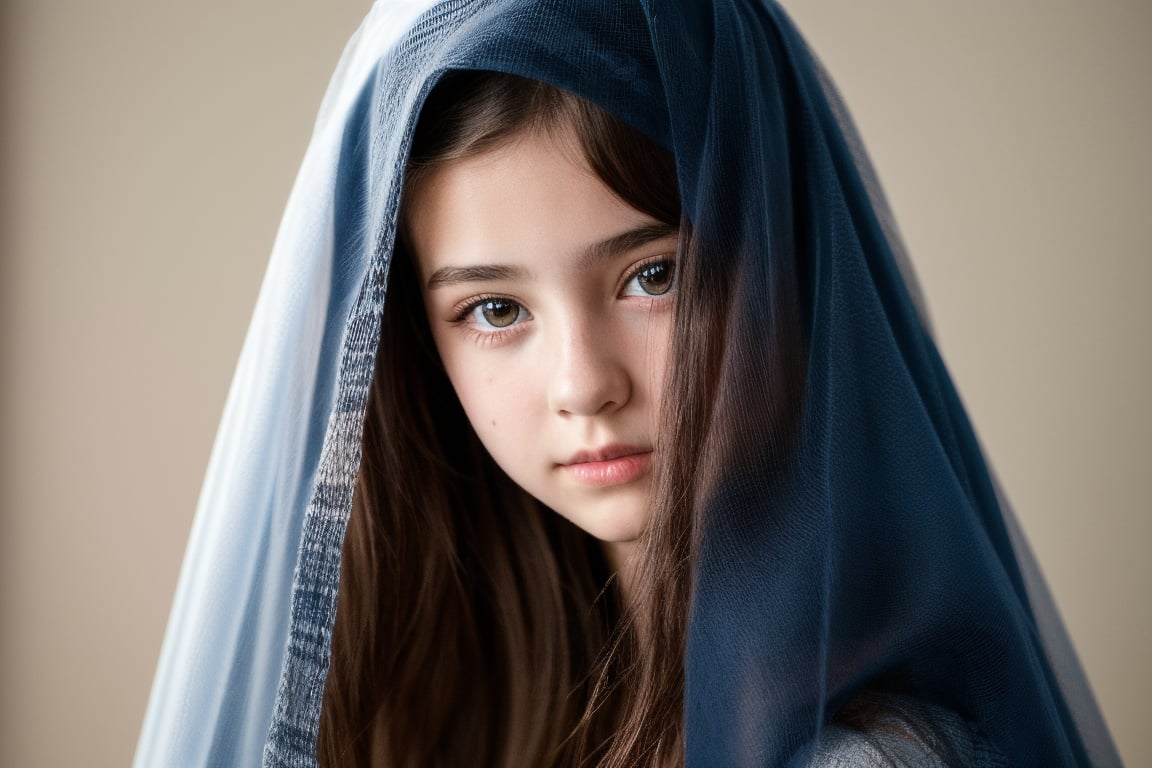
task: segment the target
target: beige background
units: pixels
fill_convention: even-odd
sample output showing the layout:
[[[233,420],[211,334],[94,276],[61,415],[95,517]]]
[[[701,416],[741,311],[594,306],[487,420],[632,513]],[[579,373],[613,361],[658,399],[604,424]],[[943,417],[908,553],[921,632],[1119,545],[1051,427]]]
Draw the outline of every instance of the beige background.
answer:
[[[0,766],[123,766],[131,759],[202,472],[280,214],[329,74],[368,1],[214,0],[178,4],[139,0],[9,0],[3,5],[0,239]],[[1147,553],[1152,543],[1152,380],[1152,234],[1150,202],[1152,115],[1152,6],[1145,2],[1044,0],[950,4],[912,0],[792,0],[788,5],[841,86],[873,154],[925,287],[942,349],[988,452],[1043,565],[1127,763],[1152,765],[1152,737],[1144,723],[1152,677],[1152,604]]]

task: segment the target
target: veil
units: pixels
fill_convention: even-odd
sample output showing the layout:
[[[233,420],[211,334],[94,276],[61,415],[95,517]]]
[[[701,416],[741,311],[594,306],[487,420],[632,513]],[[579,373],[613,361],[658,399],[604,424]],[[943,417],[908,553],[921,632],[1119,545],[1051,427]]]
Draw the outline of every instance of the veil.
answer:
[[[282,223],[213,451],[137,753],[136,764],[314,766],[345,531],[360,459],[362,427],[388,281],[405,157],[422,101],[443,73],[461,69],[495,70],[543,80],[597,103],[675,154],[683,207],[701,252],[734,276],[712,423],[695,489],[701,514],[685,662],[685,745],[688,765],[746,766],[807,765],[831,714],[865,690],[879,690],[941,707],[970,723],[1014,765],[1119,765],[1120,761],[1034,561],[994,480],[933,341],[914,277],[860,143],[827,76],[782,10],[772,0],[387,0],[380,1],[350,41],[330,86]]]

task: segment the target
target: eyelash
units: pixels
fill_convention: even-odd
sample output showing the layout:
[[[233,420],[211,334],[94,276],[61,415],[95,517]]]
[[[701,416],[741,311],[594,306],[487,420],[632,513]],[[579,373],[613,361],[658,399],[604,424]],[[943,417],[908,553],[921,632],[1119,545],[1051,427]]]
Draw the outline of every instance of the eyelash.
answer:
[[[635,265],[628,273],[623,283],[622,291],[645,271],[660,264],[667,264],[671,271],[670,279],[671,284],[665,292],[660,294],[645,294],[653,299],[668,295],[675,288],[676,280],[676,268],[675,259],[668,254],[661,254],[643,260]]]
[[[515,322],[510,326],[488,330],[481,330],[468,321],[468,317],[478,308],[487,302],[499,301],[514,305],[530,318],[531,314],[521,302],[501,294],[483,294],[469,299],[453,309],[454,315],[453,324],[462,325],[468,333],[485,342],[498,340],[509,334],[517,332],[523,321]],[[672,270],[672,285],[664,294],[647,294],[648,298],[659,299],[668,295],[675,287],[676,277],[675,260],[666,253],[643,260],[632,267],[624,279],[619,293],[623,294],[624,289],[641,275],[645,270],[660,264],[667,264]]]
[[[522,303],[504,295],[496,294],[486,294],[471,298],[453,310],[455,317],[452,323],[462,326],[469,335],[486,342],[500,339],[511,333],[516,333],[523,322],[517,322],[505,328],[496,328],[489,330],[481,330],[472,323],[468,323],[468,317],[478,308],[488,302],[496,301],[505,302],[519,307],[520,311],[531,316]]]

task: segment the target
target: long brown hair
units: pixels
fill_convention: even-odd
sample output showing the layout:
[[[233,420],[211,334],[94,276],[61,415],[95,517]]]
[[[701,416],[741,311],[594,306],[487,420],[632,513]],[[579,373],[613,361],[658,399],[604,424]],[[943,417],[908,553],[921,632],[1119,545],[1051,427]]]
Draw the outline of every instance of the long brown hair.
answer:
[[[590,102],[543,83],[505,74],[470,72],[448,75],[428,96],[415,134],[405,179],[406,194],[437,164],[491,150],[521,131],[573,128],[586,163],[622,201],[664,223],[681,226],[681,285],[698,283],[692,291],[678,293],[673,346],[675,359],[666,385],[664,426],[657,438],[653,513],[636,556],[637,588],[623,611],[597,542],[529,496],[498,469],[475,435],[437,359],[401,224],[385,307],[376,372],[368,404],[359,478],[344,546],[332,656],[320,723],[319,756],[322,765],[424,766],[429,765],[665,765],[683,762],[683,654],[691,575],[693,450],[703,442],[719,358],[717,326],[724,324],[723,287],[692,274],[688,228],[682,221],[672,154]],[[643,625],[645,648],[638,647],[636,626]]]

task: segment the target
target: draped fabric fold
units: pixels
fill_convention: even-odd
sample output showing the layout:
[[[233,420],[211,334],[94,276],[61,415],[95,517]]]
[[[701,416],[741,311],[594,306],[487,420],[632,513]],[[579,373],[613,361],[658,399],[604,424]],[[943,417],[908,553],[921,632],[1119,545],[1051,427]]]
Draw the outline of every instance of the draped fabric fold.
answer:
[[[910,266],[864,152],[830,82],[781,8],[768,0],[448,0],[444,2],[378,2],[349,44],[332,82],[282,224],[213,452],[135,764],[312,766],[339,582],[341,547],[358,467],[365,403],[373,372],[408,144],[423,99],[446,71],[495,70],[543,80],[594,101],[674,153],[684,210],[700,249],[731,282],[725,349],[708,446],[696,485],[701,512],[685,668],[685,758],[690,766],[807,765],[831,714],[863,690],[879,690],[936,705],[971,725],[1013,765],[1119,765],[1119,760],[1037,568],[996,486],[936,347]]]

